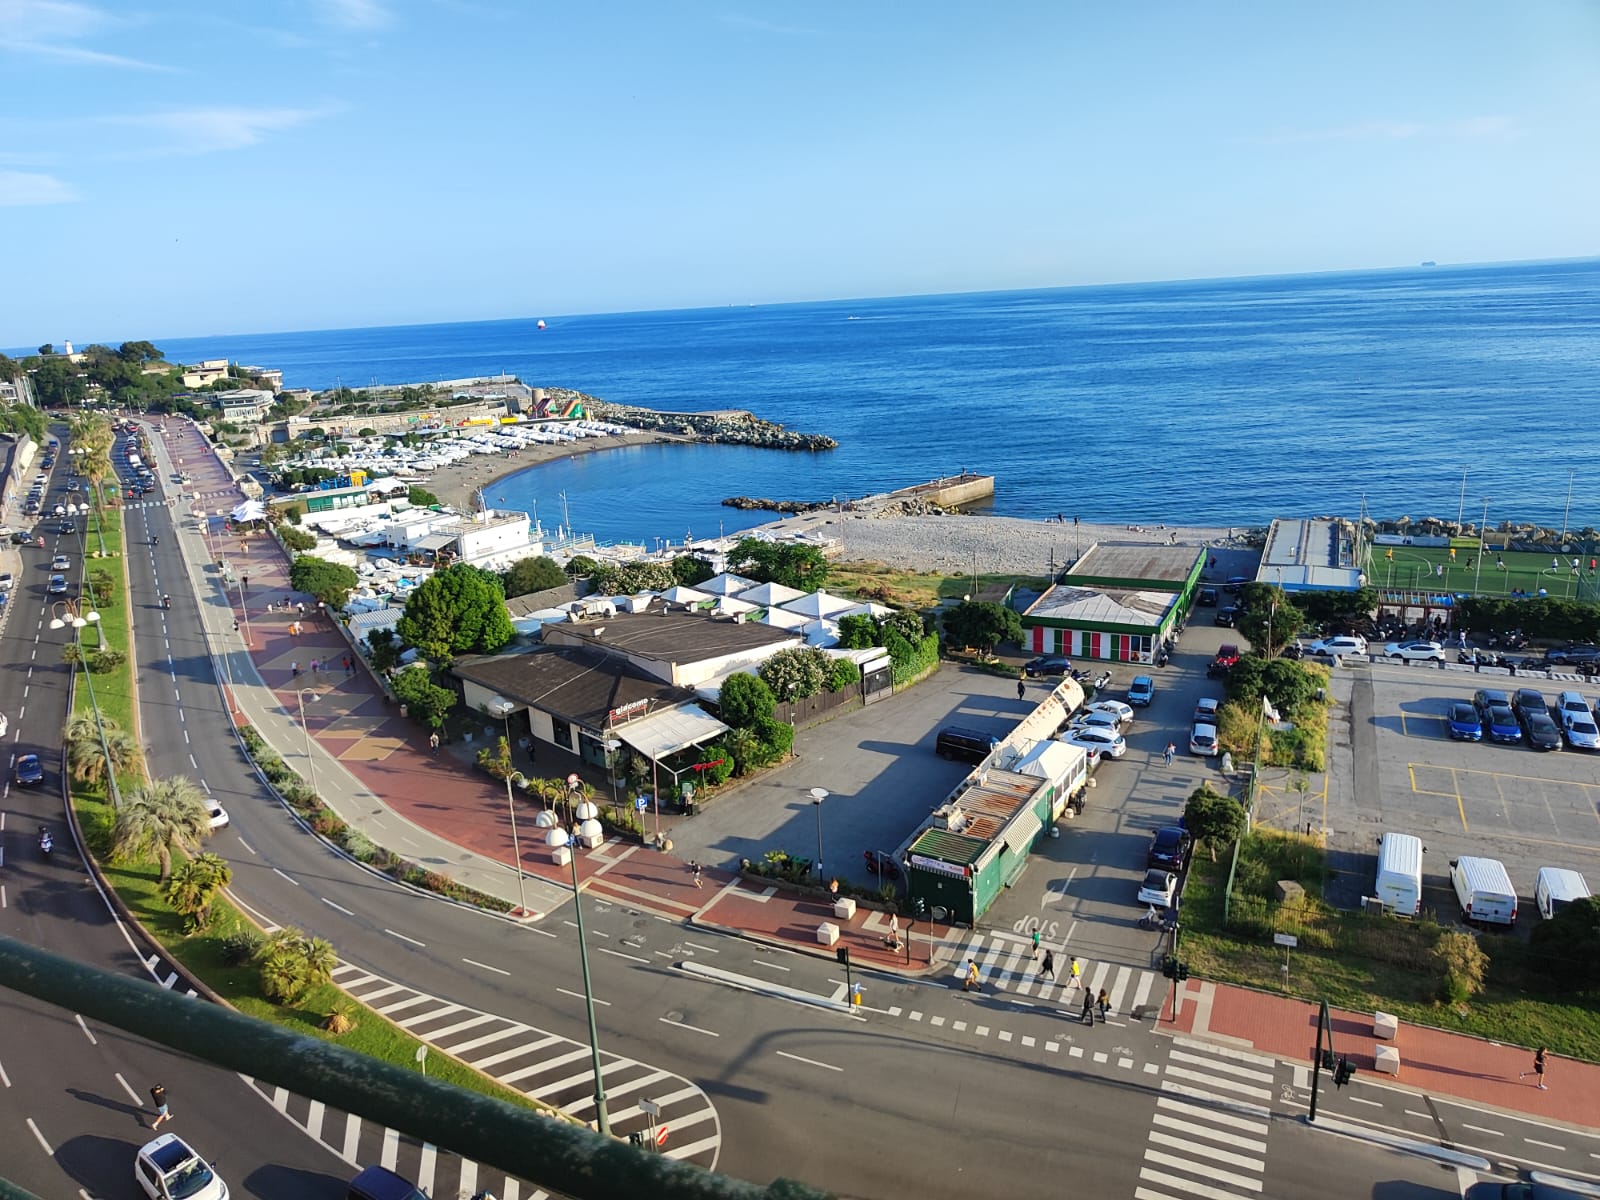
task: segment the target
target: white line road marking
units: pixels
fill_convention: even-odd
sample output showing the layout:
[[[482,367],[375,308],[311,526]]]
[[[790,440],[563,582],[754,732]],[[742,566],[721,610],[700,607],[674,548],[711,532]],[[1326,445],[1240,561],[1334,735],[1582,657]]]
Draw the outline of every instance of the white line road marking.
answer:
[[[1565,1146],[1549,1142],[1528,1138],[1522,1139],[1528,1144],[1556,1151],[1565,1151]]]
[[[720,1037],[719,1033],[682,1022],[671,1021],[664,1017],[661,1017],[657,1020],[674,1027],[686,1029],[712,1037]]]
[[[239,843],[246,851],[254,856],[258,853],[242,838],[239,838]]]
[[[649,960],[645,958],[617,951],[604,947],[598,947],[600,952],[629,960],[637,963],[648,964]]]
[[[512,974],[506,970],[464,957],[462,961],[470,965],[505,976]]]
[[[558,987],[556,990],[560,993],[579,1000],[584,1000],[587,998],[581,993],[576,993],[564,988]],[[611,1006],[611,1002],[597,998],[592,998],[592,1003],[607,1007]]]
[[[720,953],[717,949],[691,942],[685,941],[684,944],[705,952],[712,953]]]
[[[1384,1107],[1381,1102],[1359,1097],[1351,1096],[1349,1102],[1363,1104],[1378,1108]]]
[[[398,939],[419,947],[425,947],[425,943],[392,930],[385,928],[384,932]]]
[[[272,869],[275,874],[277,874],[286,881],[297,887],[302,886],[279,868],[273,867]]]
[[[776,1051],[778,1055],[789,1059],[836,1072],[842,1073],[843,1068],[783,1051]]]
[[[1483,1135],[1496,1136],[1505,1136],[1504,1131],[1496,1130],[1478,1126],[1463,1122],[1463,1127]],[[1593,1157],[1600,1157],[1600,1155],[1590,1155]]]
[[[352,911],[324,897],[320,897],[321,901],[326,905],[346,915],[350,916],[354,915]]]
[[[1406,1116],[1407,1115],[1427,1120],[1432,1120],[1431,1114],[1408,1109],[1404,1110]]]
[[[754,965],[759,965],[768,967],[777,970],[787,972],[791,971],[790,967],[785,966],[762,959],[752,960]]]
[[[90,1041],[91,1045],[98,1045],[98,1042],[84,1021],[80,1014],[75,1014],[75,1019],[80,1027],[86,1038]]]
[[[28,1118],[26,1123],[47,1156],[54,1158],[55,1151],[46,1140],[32,1118]]]
[[[136,1104],[143,1105],[143,1100],[120,1073],[114,1073],[114,1076],[125,1092]]]

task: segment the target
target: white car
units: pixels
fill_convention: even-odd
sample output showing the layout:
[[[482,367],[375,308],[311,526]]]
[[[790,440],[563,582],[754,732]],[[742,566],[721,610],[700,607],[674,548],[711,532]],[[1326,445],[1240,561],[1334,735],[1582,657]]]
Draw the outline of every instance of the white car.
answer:
[[[51,570],[58,572],[64,572],[71,569],[71,561],[69,557],[65,555],[57,555],[52,559]]]
[[[1386,658],[1410,661],[1445,661],[1445,651],[1440,643],[1432,641],[1413,641],[1402,643],[1389,642],[1383,651]]]
[[[1085,713],[1101,713],[1113,716],[1122,728],[1131,725],[1135,718],[1134,709],[1129,705],[1120,701],[1110,700],[1100,700],[1086,706]]]
[[[165,1134],[143,1146],[138,1152],[134,1169],[135,1177],[143,1192],[154,1200],[229,1200],[229,1188],[202,1157],[174,1134]]]
[[[1562,715],[1562,729],[1568,745],[1576,749],[1595,750],[1600,749],[1600,729],[1591,715],[1587,713],[1578,713],[1563,710]]]
[[[229,818],[225,809],[219,802],[212,798],[207,798],[206,803],[209,824],[212,829],[217,829],[225,827],[229,824]],[[3,736],[3,730],[0,730],[0,736]]]
[[[1171,908],[1178,878],[1174,873],[1159,869],[1151,869],[1146,872],[1136,898],[1141,903],[1162,908]]]
[[[8,590],[12,588],[14,584],[14,578],[12,574],[8,572],[6,573],[0,573],[0,590]]]
[[[1121,733],[1122,723],[1115,714],[1099,711],[1085,711],[1073,719],[1068,726],[1068,732],[1074,732],[1081,729],[1102,729],[1117,733]]]
[[[1192,727],[1189,745],[1190,753],[1197,756],[1206,757],[1216,756],[1220,750],[1216,726],[1197,722]]]
[[[1207,697],[1199,700],[1193,717],[1194,723],[1199,724],[1218,725],[1219,699]]]
[[[1369,651],[1366,639],[1359,635],[1342,635],[1311,642],[1306,648],[1306,655],[1337,659],[1347,655],[1364,655]]]
[[[1126,753],[1126,744],[1123,738],[1113,730],[1090,727],[1078,727],[1067,731],[1061,740],[1068,744],[1089,750],[1097,751],[1114,759],[1120,759]]]

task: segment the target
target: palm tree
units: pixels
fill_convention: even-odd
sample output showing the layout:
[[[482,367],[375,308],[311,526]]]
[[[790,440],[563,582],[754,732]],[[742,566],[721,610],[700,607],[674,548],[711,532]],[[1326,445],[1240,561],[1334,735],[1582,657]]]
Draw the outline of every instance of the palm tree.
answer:
[[[182,846],[196,847],[210,832],[209,817],[199,789],[187,777],[174,777],[138,787],[126,796],[116,815],[114,835],[114,855],[125,858],[142,858],[154,853],[159,863],[159,883],[164,885],[171,874],[173,849]]]
[[[120,775],[134,768],[139,760],[140,748],[132,736],[119,728],[113,719],[104,719],[105,737],[102,745],[100,730],[91,714],[75,714],[68,722],[63,733],[63,743],[66,750],[69,775],[79,783],[98,785],[106,780],[106,761],[109,754],[113,771]]]
[[[231,868],[224,859],[213,853],[203,853],[176,868],[166,886],[166,900],[178,911],[190,917],[196,928],[204,927],[210,907],[217,893],[231,882]]]
[[[268,999],[281,1004],[293,1003],[313,987],[328,982],[337,963],[337,956],[326,940],[309,936],[298,928],[284,927],[271,934],[263,944],[258,956],[262,992]]]

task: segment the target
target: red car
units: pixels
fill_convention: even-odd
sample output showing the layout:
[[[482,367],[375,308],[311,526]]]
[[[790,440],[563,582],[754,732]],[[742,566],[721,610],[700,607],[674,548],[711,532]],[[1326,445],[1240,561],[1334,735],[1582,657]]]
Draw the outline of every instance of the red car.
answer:
[[[1237,644],[1223,644],[1208,667],[1207,672],[1208,677],[1224,675],[1238,663],[1240,656],[1240,650]]]

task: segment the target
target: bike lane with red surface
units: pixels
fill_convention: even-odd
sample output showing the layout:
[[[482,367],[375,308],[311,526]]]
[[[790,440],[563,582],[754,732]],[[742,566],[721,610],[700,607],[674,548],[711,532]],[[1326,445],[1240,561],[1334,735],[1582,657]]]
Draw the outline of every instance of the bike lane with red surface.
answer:
[[[1401,1021],[1392,1040],[1375,1036],[1373,1013],[1329,1010],[1336,1055],[1346,1056],[1365,1080],[1443,1096],[1570,1125],[1600,1128],[1600,1064],[1547,1055],[1545,1078],[1549,1090],[1540,1090],[1533,1068],[1534,1050]],[[1264,992],[1191,979],[1180,985],[1179,1017],[1171,1022],[1171,1000],[1163,1007],[1160,1028],[1243,1046],[1310,1068],[1317,1043],[1318,1004]],[[1378,1048],[1390,1047],[1398,1051],[1401,1066],[1397,1076],[1377,1071]],[[1331,1076],[1325,1073],[1324,1086],[1331,1084]]]

